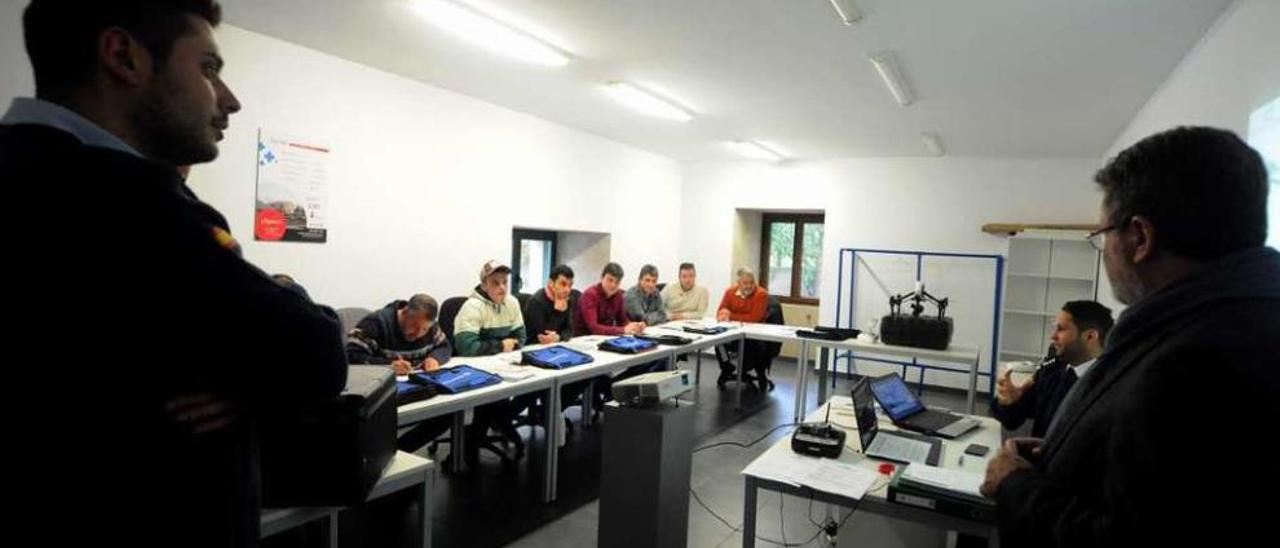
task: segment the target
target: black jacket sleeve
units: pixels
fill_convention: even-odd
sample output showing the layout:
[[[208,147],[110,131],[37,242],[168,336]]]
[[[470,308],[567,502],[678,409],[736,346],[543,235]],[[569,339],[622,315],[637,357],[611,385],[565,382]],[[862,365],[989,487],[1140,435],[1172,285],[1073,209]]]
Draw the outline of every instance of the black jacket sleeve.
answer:
[[[527,335],[527,339],[526,344],[538,344],[538,336],[547,330],[545,313],[545,309],[541,298],[536,294],[529,298],[522,312]]]
[[[386,339],[382,324],[375,316],[377,311],[363,318],[347,335],[346,346],[346,355],[351,364],[376,364],[381,365],[390,364],[390,360],[382,356],[380,350]]]

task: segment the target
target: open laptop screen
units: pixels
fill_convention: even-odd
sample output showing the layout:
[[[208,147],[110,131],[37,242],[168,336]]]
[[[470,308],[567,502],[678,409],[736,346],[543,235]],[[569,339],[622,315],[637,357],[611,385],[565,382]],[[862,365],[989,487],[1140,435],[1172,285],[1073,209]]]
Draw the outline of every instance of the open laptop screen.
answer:
[[[851,393],[857,426],[861,445],[861,449],[865,452],[873,440],[877,432],[878,424],[874,406],[874,402],[869,381],[864,378],[857,383]]]
[[[924,409],[923,404],[911,393],[909,388],[897,372],[874,379],[871,384],[871,388],[876,399],[894,422],[898,422]]]

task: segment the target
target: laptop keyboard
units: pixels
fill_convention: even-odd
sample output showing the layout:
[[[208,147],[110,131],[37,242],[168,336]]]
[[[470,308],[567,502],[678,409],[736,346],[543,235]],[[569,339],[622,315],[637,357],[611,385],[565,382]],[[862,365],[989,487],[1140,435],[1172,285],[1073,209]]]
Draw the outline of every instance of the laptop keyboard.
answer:
[[[943,428],[956,420],[956,417],[950,414],[936,411],[927,410],[913,416],[908,419],[911,425],[924,429],[931,432],[939,430]]]
[[[926,463],[931,448],[930,444],[921,441],[907,439],[899,436],[887,435],[877,435],[868,450],[868,454],[877,454],[913,463]]]

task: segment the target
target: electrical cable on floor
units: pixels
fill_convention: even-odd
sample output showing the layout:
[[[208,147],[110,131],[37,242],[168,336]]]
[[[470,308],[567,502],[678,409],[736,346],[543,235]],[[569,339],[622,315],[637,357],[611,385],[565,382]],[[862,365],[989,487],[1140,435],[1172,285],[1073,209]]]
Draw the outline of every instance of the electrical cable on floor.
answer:
[[[760,541],[786,548],[799,548],[810,544],[820,535],[826,531],[826,527],[814,523],[818,530],[803,543],[785,543],[785,530],[783,530],[783,542],[756,535],[755,538]],[[697,494],[691,487],[690,493],[698,504],[715,518],[731,530],[731,533],[740,532],[743,527],[734,525],[710,508]],[[837,531],[842,528],[849,518],[857,510],[857,504],[850,509],[849,513],[836,526]],[[780,502],[780,523],[785,527],[785,519]],[[810,488],[810,521],[813,522],[811,515],[813,496]],[[784,496],[781,492],[780,496]]]
[[[707,445],[694,449],[691,453],[697,453],[704,450],[722,446],[734,446],[742,448],[748,448],[766,439],[778,430],[783,428],[797,426],[802,423],[787,423],[774,427],[762,436],[745,444],[738,442],[719,442]]]

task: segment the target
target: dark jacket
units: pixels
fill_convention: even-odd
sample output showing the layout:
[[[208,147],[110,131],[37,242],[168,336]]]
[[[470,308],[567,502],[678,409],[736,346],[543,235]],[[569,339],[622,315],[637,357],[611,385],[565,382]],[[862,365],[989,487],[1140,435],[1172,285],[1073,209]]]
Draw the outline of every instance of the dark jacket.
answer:
[[[1008,475],[996,491],[1002,547],[1253,545],[1270,536],[1275,505],[1268,502],[1280,484],[1279,469],[1271,463],[1273,422],[1280,416],[1280,253],[1268,248],[1257,248],[1222,259],[1201,272],[1162,289],[1126,310],[1109,336],[1106,349],[1093,370],[1078,382],[1080,394],[1059,411],[1063,414],[1033,468]]]
[[[556,310],[552,299],[547,296],[545,289],[541,289],[530,296],[523,310],[525,328],[528,335],[527,344],[538,344],[538,336],[547,331],[554,331],[559,335],[560,341],[569,341],[573,334],[572,322],[573,310],[573,303],[569,302],[569,307],[562,311]]]
[[[7,254],[12,292],[8,306],[42,328],[21,332],[24,346],[37,350],[9,381],[16,395],[45,393],[38,405],[24,405],[20,421],[30,432],[10,432],[11,440],[53,474],[35,474],[40,488],[22,499],[24,508],[37,516],[63,516],[46,532],[66,546],[119,538],[134,546],[239,546],[256,544],[260,517],[256,424],[265,413],[287,413],[301,405],[333,399],[344,386],[347,368],[339,320],[298,292],[281,285],[230,250],[228,225],[221,215],[189,192],[173,167],[112,150],[84,145],[68,133],[47,126],[25,125],[0,126],[0,178],[5,188],[5,232],[11,236]],[[168,408],[175,398],[205,393],[230,404],[229,422],[202,434]],[[72,523],[66,522],[68,496],[81,508]],[[76,345],[67,347],[69,332],[76,334]]]
[[[991,399],[990,408],[992,416],[998,420],[1005,429],[1014,430],[1022,426],[1027,419],[1032,420],[1031,436],[1039,438],[1043,436],[1069,387],[1065,381],[1068,368],[1064,360],[1058,359],[1042,367],[1035,372],[1032,383],[1017,401],[1007,406],[999,404],[995,398]]]
[[[363,318],[348,335],[346,349],[348,360],[353,364],[390,364],[394,358],[402,358],[418,366],[428,358],[433,358],[442,365],[449,361],[452,355],[452,348],[447,337],[437,324],[433,324],[422,338],[414,340],[406,339],[398,322],[397,311],[408,306],[408,301],[397,300]]]

